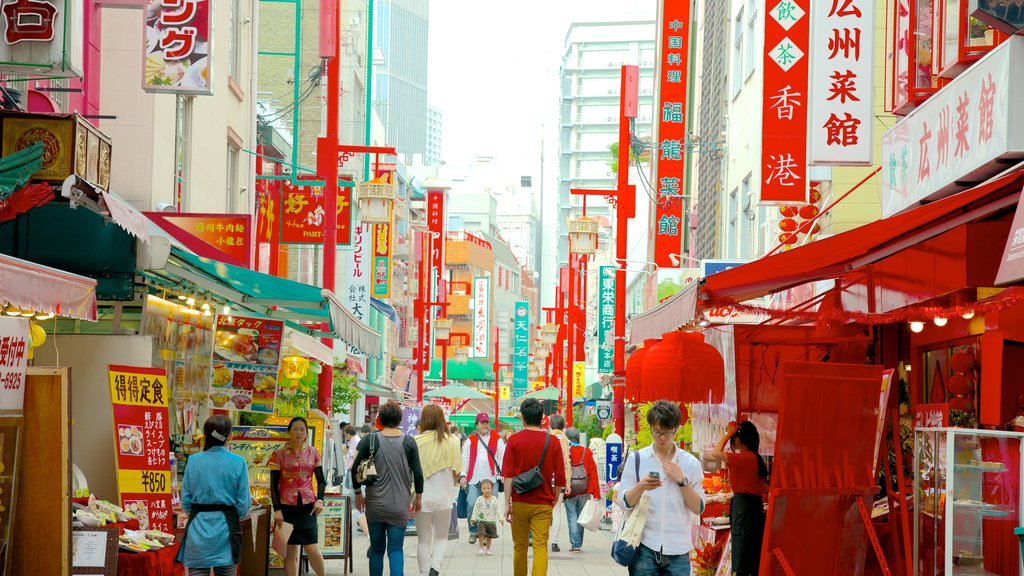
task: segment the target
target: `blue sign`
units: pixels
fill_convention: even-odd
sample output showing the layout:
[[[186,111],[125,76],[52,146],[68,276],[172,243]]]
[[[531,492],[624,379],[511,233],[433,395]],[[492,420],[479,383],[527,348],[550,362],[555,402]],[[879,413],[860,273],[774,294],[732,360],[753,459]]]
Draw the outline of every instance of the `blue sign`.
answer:
[[[606,440],[606,450],[605,459],[606,467],[605,474],[606,484],[610,486],[616,482],[618,477],[618,470],[622,462],[623,454],[623,448],[622,439],[619,435],[612,433]],[[609,509],[612,504],[610,500],[606,500],[606,508]]]
[[[718,272],[721,272],[748,263],[748,260],[704,260],[702,263],[702,275],[706,277]]]
[[[529,308],[529,303],[525,301],[515,302],[514,313],[513,350],[513,381],[512,394],[514,399],[518,399],[528,392],[528,371],[530,359],[529,354],[530,331]]]

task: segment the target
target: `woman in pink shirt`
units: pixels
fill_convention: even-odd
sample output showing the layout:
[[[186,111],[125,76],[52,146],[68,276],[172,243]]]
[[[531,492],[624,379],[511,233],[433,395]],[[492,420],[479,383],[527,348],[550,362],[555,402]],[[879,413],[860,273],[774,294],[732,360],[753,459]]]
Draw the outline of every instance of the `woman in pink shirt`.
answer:
[[[323,498],[326,484],[319,453],[306,443],[308,424],[304,418],[296,417],[290,421],[288,427],[289,439],[286,445],[272,454],[268,463],[271,470],[271,495],[275,511],[275,529],[285,522],[292,524],[294,528],[289,540],[285,568],[286,576],[298,575],[299,547],[304,547],[310,566],[318,576],[325,576],[324,560],[318,548],[318,533],[316,515],[323,510]],[[315,475],[318,490],[314,493],[312,480]]]

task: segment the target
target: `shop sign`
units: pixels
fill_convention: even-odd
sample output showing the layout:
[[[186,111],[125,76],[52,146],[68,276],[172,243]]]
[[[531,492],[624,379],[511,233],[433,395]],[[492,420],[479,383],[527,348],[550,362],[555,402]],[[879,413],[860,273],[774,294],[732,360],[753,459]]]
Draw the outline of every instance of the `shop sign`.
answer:
[[[27,356],[30,348],[29,337],[29,319],[10,317],[0,317],[0,387],[0,411],[23,411],[24,395],[27,367]]]
[[[1016,36],[1007,40],[940,90],[886,133],[882,140],[882,215],[887,217],[925,201],[931,201],[962,190],[967,186],[982,181],[1004,169],[999,159],[1024,156],[1024,115],[1015,103],[1024,101],[1024,78],[1017,71],[1024,69],[1024,37]]]
[[[614,329],[616,301],[615,295],[616,281],[616,266],[600,266],[599,271],[598,334],[598,357],[597,370],[598,374],[608,374],[614,372]]]
[[[760,199],[761,204],[786,203],[805,203],[808,196],[807,156],[809,19],[810,0],[781,0],[770,8],[764,20],[764,51],[763,58],[764,84],[762,118],[761,154],[762,176]]]
[[[612,412],[611,402],[606,400],[596,401],[596,413],[597,417],[601,420],[607,420],[611,418]]]
[[[738,310],[730,306],[723,306],[706,309],[703,313],[705,319],[713,324],[761,324],[769,319],[768,315],[760,312],[747,312]]]
[[[172,490],[168,412],[169,391],[166,384],[166,375],[164,369],[113,365],[108,365],[108,376],[112,403],[118,490],[121,506],[139,520],[141,529],[154,529],[173,533],[171,494]]]
[[[318,537],[321,552],[325,557],[334,556],[345,556],[347,548],[347,535],[349,531],[351,522],[349,515],[351,507],[347,496],[335,495],[325,495],[323,502],[323,509],[317,517]]]
[[[1004,0],[972,0],[970,4],[972,8],[971,16],[1009,36],[1016,34],[1024,33],[1024,5],[1020,2],[1011,2]]]
[[[678,268],[669,255],[681,252],[683,233],[685,225],[683,187],[687,155],[687,133],[685,112],[687,97],[691,1],[667,1],[659,3],[661,9],[658,20],[657,108],[656,139],[658,147],[655,157],[654,173],[657,192],[654,216],[654,260],[658,268]]]
[[[353,316],[363,323],[368,323],[368,317],[370,306],[370,280],[371,274],[369,256],[371,250],[370,241],[370,234],[366,231],[370,225],[363,223],[355,226],[351,244],[340,249],[345,256],[346,267],[338,285],[339,292],[338,297]],[[353,348],[349,348],[347,353],[363,356]]]
[[[585,362],[573,362],[572,379],[572,383],[573,397],[582,398],[586,395],[585,376]]]
[[[3,4],[4,42],[0,42],[0,74],[22,77],[44,76],[48,78],[81,78],[83,68],[83,2],[64,2],[56,3],[46,0],[16,0]]]
[[[446,190],[427,190],[427,197],[428,204],[427,213],[429,256],[431,297],[436,297],[438,284],[443,275],[445,240],[446,208],[445,204]]]
[[[1024,203],[1018,202],[1010,232],[1005,245],[1001,262],[995,281],[995,285],[1004,285],[1014,283],[1024,278]]]
[[[325,216],[323,187],[307,185],[297,186],[288,181],[283,181],[280,206],[280,242],[287,244],[323,244]],[[339,185],[337,203],[337,245],[348,245],[351,241],[351,204],[352,187]]]
[[[247,268],[251,267],[251,216],[243,214],[220,214],[198,213],[177,214],[147,213],[146,215],[173,236],[194,251],[208,253],[211,248],[219,253],[214,259]],[[191,247],[196,240],[205,245],[197,249]]]
[[[416,435],[418,432],[418,426],[421,416],[421,406],[402,406],[402,421],[398,428],[407,435]]]
[[[500,395],[499,400],[509,400],[511,397],[510,386],[500,386]]]
[[[716,273],[740,266],[749,262],[746,260],[705,260],[701,262],[701,276],[706,277]]]
[[[914,428],[939,428],[948,426],[949,410],[949,403],[938,403],[936,404],[918,404],[914,409]]]
[[[521,301],[514,304],[513,354],[513,395],[517,399],[524,395],[528,389],[528,370],[530,359],[529,349],[530,333],[529,302]]]
[[[392,239],[392,225],[388,223],[379,223],[372,226],[373,274],[373,297],[381,299],[391,298]]]
[[[213,408],[256,412],[269,414],[273,412],[277,392],[281,345],[283,334],[283,322],[264,318],[218,315],[216,322],[216,330],[213,351],[213,370],[209,398]]]
[[[810,95],[810,163],[821,165],[871,165],[873,143],[872,130],[873,123],[875,10],[874,2],[866,0],[832,0],[815,2],[811,7],[811,27],[817,31],[811,42],[812,55]]]
[[[488,356],[489,340],[489,314],[490,292],[490,279],[486,277],[475,277],[473,281],[473,357],[484,358]]]
[[[212,95],[211,62],[212,31],[211,12],[212,0],[160,0],[146,5],[144,22],[145,56],[144,60],[143,89],[148,92],[199,95]]]

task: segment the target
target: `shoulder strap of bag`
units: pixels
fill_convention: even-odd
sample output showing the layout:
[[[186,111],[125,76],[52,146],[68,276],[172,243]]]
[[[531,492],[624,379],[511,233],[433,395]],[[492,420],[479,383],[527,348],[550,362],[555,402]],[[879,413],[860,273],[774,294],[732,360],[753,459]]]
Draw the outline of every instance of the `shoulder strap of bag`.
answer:
[[[376,446],[377,438],[377,433],[371,433],[369,445],[370,451],[370,459],[373,460],[375,455]]]
[[[540,469],[543,465],[550,440],[550,433],[546,432],[546,436],[544,445],[540,459],[536,468]]]
[[[572,447],[570,447],[570,464],[573,466],[583,466],[585,463],[586,451],[585,447],[581,453],[581,457],[579,463],[573,463],[571,459],[571,451]]]
[[[478,444],[482,444],[495,466],[496,471],[499,476],[501,475],[500,463],[497,462],[495,454],[491,450],[487,442],[482,441],[484,440],[480,437],[479,432],[475,432],[474,435],[477,438]]]

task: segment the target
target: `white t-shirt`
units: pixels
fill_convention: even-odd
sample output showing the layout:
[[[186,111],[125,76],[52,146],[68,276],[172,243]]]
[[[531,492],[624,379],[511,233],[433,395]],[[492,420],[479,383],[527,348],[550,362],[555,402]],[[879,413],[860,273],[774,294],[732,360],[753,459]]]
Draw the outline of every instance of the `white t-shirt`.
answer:
[[[449,467],[437,472],[424,480],[424,489],[422,497],[422,512],[434,512],[452,509],[456,496],[453,469]]]

